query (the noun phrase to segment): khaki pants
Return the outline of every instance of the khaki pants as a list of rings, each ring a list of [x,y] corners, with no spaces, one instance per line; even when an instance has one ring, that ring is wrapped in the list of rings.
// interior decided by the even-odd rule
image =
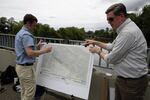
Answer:
[[[35,76],[35,72],[33,64],[32,66],[26,66],[16,65],[16,71],[19,78],[20,84],[22,88],[21,95],[21,100],[33,100],[35,93],[36,88],[35,85],[36,87]]]
[[[116,78],[115,89],[115,100],[144,100],[144,96],[146,91],[146,89],[148,85],[148,80],[147,76],[144,76],[144,77],[136,79],[128,79],[118,78],[118,77]]]

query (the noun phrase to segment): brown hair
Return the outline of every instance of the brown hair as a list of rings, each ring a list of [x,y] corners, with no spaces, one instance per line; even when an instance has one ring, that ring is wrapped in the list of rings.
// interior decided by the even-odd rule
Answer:
[[[32,23],[35,21],[38,22],[37,18],[31,14],[27,14],[24,16],[23,23],[26,24],[27,22]]]
[[[105,13],[107,14],[112,11],[115,13],[113,14],[117,16],[120,15],[122,12],[125,16],[126,17],[127,17],[127,13],[125,5],[121,3],[116,3],[118,4],[115,4],[111,6],[107,9]]]

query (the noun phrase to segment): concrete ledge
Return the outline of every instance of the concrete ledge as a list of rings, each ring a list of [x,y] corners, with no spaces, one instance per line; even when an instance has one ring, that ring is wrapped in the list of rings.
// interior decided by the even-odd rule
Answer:
[[[16,59],[14,51],[6,50],[4,49],[0,49],[0,57],[1,61],[0,66],[0,71],[5,71],[6,68],[10,65],[15,66],[15,59]]]

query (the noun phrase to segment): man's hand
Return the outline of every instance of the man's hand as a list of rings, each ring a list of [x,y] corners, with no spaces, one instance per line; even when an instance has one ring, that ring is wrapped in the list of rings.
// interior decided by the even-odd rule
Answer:
[[[48,46],[41,49],[41,50],[45,52],[43,53],[48,53],[52,51],[52,46]]]
[[[101,52],[101,48],[99,47],[95,47],[97,46],[94,47],[90,47],[89,50],[91,53],[95,53],[99,54]]]
[[[95,40],[94,40],[86,40],[84,44],[85,47],[89,46],[91,43],[94,47],[96,42]]]
[[[37,48],[39,49],[43,48],[41,47],[46,44],[46,43],[42,38],[37,45]]]

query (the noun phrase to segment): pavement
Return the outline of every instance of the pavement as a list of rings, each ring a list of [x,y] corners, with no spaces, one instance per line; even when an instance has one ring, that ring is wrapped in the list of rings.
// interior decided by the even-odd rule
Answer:
[[[13,83],[5,85],[3,85],[0,89],[0,100],[21,100],[20,95],[20,93],[13,90]],[[67,100],[69,99],[65,99],[57,96],[53,94],[47,93],[45,93],[42,98],[42,100]]]

